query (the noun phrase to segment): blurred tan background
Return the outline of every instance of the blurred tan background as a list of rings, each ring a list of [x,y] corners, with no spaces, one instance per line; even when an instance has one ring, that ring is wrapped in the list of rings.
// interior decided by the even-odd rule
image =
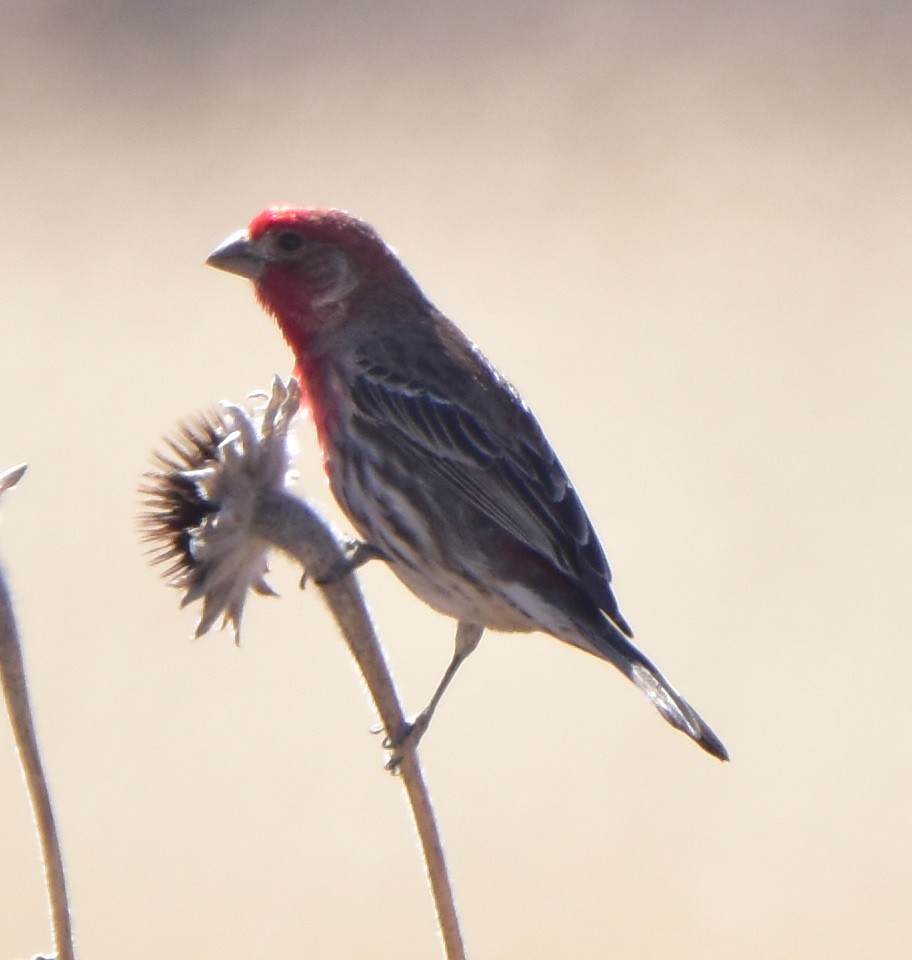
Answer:
[[[269,202],[340,205],[370,220],[397,249],[427,291],[518,385],[544,424],[592,514],[615,570],[618,597],[644,648],[724,737],[734,762],[719,766],[665,726],[639,694],[607,666],[543,636],[490,636],[450,690],[423,748],[472,958],[908,958],[912,939],[910,532],[912,365],[912,7],[905,3],[521,3],[335,2],[4,2],[0,40],[1,468],[27,459],[31,472],[4,504],[0,547],[17,599],[35,707],[68,865],[81,955],[87,958],[437,957],[431,902],[400,786],[383,772],[369,704],[317,595],[296,590],[297,571],[278,561],[273,580],[283,599],[251,601],[240,651],[225,632],[189,643],[195,619],[147,566],[136,538],[137,484],[151,450],[178,419],[223,398],[238,400],[292,366],[283,343],[243,283],[202,266],[207,251]],[[0,726],[0,959],[26,956],[49,946],[40,866],[12,741]],[[452,624],[426,610],[376,564],[363,578],[407,706],[422,706],[451,653]],[[301,424],[301,488],[335,517],[308,425]]]

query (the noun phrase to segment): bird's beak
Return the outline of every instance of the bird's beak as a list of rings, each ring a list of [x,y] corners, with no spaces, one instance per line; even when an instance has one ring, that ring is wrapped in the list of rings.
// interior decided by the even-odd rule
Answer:
[[[206,264],[221,270],[241,276],[254,281],[258,279],[264,266],[264,260],[255,244],[251,241],[247,230],[242,229],[232,234],[228,237],[210,253],[206,260]]]

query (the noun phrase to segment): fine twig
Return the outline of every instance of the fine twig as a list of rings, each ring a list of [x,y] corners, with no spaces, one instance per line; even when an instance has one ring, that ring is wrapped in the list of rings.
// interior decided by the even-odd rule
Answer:
[[[305,503],[292,495],[276,491],[262,491],[254,513],[257,533],[296,560],[312,575],[323,595],[363,676],[388,735],[393,736],[403,729],[406,721],[385,659],[356,579],[352,576],[325,578],[325,573],[340,569],[346,558],[336,538],[322,519]],[[409,799],[424,856],[447,960],[465,960],[465,953],[441,842],[428,792],[415,751],[405,746],[398,768]]]
[[[51,801],[35,731],[18,631],[10,594],[3,570],[0,564],[0,680],[18,753],[31,803],[43,861],[50,908],[52,928],[57,960],[75,960],[75,953],[64,869]],[[11,470],[0,476],[0,491],[18,480],[24,469],[10,483]]]

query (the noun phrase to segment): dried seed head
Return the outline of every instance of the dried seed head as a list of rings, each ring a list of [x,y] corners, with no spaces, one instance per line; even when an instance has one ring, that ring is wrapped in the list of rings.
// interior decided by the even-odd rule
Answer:
[[[220,616],[223,625],[232,624],[237,641],[244,607],[249,591],[275,595],[266,581],[268,544],[255,531],[255,511],[260,494],[285,489],[290,478],[289,430],[301,402],[297,381],[276,379],[265,407],[251,412],[231,404],[223,404],[219,410],[183,423],[172,437],[166,438],[166,451],[154,453],[154,470],[145,474],[141,490],[145,510],[141,517],[143,539],[152,545],[149,553],[152,564],[165,564],[164,576],[169,584],[185,591],[182,606],[202,599],[203,607],[196,637],[208,632]]]

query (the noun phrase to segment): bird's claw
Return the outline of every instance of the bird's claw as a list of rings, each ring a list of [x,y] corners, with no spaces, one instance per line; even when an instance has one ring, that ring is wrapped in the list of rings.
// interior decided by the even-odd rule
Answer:
[[[380,549],[369,543],[363,541],[351,540],[345,543],[346,555],[321,576],[313,578],[314,583],[319,586],[326,586],[338,582],[372,559],[378,559],[385,558],[385,555]],[[306,578],[302,578],[302,587]]]
[[[384,768],[394,775],[398,775],[400,766],[406,754],[414,754],[420,741],[427,729],[430,718],[423,713],[410,720],[405,720],[398,733],[395,737],[389,735],[385,736],[382,742],[383,749],[390,751],[390,756]],[[383,731],[378,729],[378,733]]]

